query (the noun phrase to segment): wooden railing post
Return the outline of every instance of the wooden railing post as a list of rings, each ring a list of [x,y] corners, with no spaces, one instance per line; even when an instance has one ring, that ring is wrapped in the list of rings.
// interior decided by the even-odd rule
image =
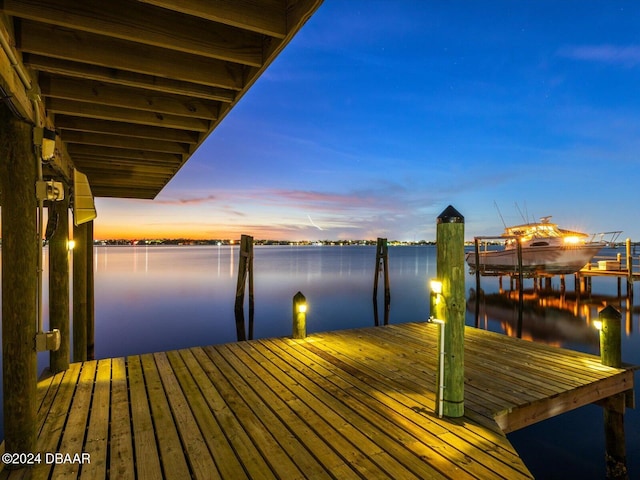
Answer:
[[[464,415],[464,352],[465,304],[464,227],[464,218],[453,206],[448,206],[437,219],[437,230],[436,234],[437,250],[437,276],[442,285],[442,301],[436,303],[436,318],[443,320],[445,324],[445,335],[444,356],[445,360],[444,373],[445,378],[443,414],[448,417],[460,417]]]

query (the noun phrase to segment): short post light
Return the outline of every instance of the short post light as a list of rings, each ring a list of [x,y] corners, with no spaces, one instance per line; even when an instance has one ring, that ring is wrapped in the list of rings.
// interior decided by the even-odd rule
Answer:
[[[622,363],[621,352],[621,314],[613,307],[609,305],[599,312],[598,319],[592,323],[600,332],[600,348],[601,362],[603,365],[620,368]]]
[[[293,298],[293,333],[292,335],[294,339],[304,339],[306,336],[306,319],[307,305],[305,296],[301,292],[297,292]]]

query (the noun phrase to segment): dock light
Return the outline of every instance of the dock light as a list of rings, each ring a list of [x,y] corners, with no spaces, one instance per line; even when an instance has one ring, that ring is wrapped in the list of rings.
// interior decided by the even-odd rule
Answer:
[[[293,338],[298,339],[302,339],[306,337],[306,319],[307,305],[305,296],[301,292],[297,292],[293,299]]]
[[[430,281],[430,286],[432,293],[437,294],[442,294],[442,282],[438,280],[434,279]]]
[[[603,322],[600,320],[594,320],[592,323],[594,327],[595,328],[600,331],[602,330],[603,326]]]
[[[75,245],[75,241],[73,240],[68,240],[67,245],[68,250],[71,251],[74,249]]]
[[[442,293],[442,282],[438,280],[434,279],[430,281],[430,290],[431,288],[430,297],[430,301],[431,313],[434,314],[435,312],[435,306],[439,304]]]

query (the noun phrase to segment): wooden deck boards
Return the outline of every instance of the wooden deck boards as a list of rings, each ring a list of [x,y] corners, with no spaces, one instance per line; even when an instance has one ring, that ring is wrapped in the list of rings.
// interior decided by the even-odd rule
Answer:
[[[311,478],[456,478],[533,478],[503,433],[633,388],[633,371],[603,367],[597,357],[519,340],[467,327],[465,334],[465,416],[458,419],[441,419],[434,415],[437,326],[425,322],[315,334],[303,340],[267,339],[72,364],[69,370],[38,382],[40,432],[36,451],[43,452],[43,463],[28,469],[2,470],[0,478],[234,479]],[[45,464],[44,452],[90,453],[91,464]]]

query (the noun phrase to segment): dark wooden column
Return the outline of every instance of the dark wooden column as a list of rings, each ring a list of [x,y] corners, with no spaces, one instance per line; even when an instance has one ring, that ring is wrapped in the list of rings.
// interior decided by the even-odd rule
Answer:
[[[73,362],[87,361],[87,250],[87,223],[76,226],[74,224],[73,233],[74,244],[73,257]]]
[[[91,221],[86,223],[86,267],[87,283],[86,287],[87,307],[87,359],[91,360],[95,359],[94,343],[95,331],[95,319],[94,296],[94,271],[93,267],[94,259],[94,250],[93,246],[94,238],[94,222]]]
[[[50,329],[59,329],[61,339],[60,348],[55,351],[50,351],[50,370],[54,373],[67,370],[70,360],[70,287],[69,276],[70,272],[68,244],[69,236],[69,217],[68,213],[69,201],[65,191],[65,200],[53,202],[49,208],[54,210],[58,217],[56,229],[49,242],[49,297]]]
[[[35,447],[36,423],[36,394],[37,360],[35,348],[37,280],[37,260],[38,250],[36,228],[36,206],[35,185],[37,173],[36,162],[32,148],[32,130],[30,126],[14,118],[4,104],[0,103],[0,186],[2,198],[2,337],[4,404],[4,435],[6,452],[33,452]]]

